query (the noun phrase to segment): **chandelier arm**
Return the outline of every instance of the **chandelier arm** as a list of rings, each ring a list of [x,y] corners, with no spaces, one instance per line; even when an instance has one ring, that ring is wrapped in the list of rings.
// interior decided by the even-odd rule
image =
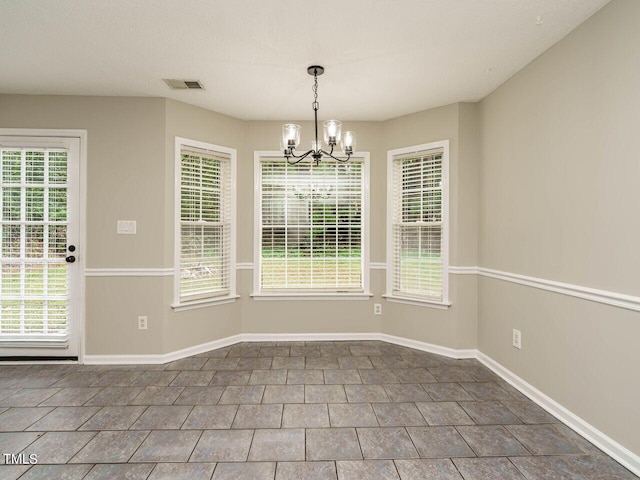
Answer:
[[[299,163],[312,153],[314,153],[313,150],[310,150],[299,156],[294,155],[293,152],[289,152],[292,154],[290,156],[286,156],[287,163],[291,165],[295,165]],[[292,157],[296,159],[295,161],[290,161],[289,158]]]
[[[348,154],[347,158],[346,159],[342,159],[337,157],[332,154],[333,150],[333,147],[330,153],[323,150],[321,150],[321,153],[337,161],[343,163],[347,163],[345,162],[349,161],[351,154]]]
[[[285,155],[287,157],[292,157],[298,159],[298,158],[302,159],[307,157],[309,155],[314,152],[313,150],[309,150],[301,155],[297,155],[295,154],[293,148],[289,149]]]

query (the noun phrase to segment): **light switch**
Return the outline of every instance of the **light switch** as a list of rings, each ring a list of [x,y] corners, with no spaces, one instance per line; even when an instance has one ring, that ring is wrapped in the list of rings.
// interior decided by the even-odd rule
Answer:
[[[125,234],[136,235],[136,220],[117,220],[117,234]]]

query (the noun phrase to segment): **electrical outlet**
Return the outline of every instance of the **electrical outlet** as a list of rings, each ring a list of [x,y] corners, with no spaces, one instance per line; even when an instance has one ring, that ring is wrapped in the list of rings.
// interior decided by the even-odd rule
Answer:
[[[143,330],[147,330],[147,316],[138,316],[138,329]]]
[[[520,349],[522,348],[521,343],[522,339],[521,337],[521,333],[519,330],[513,329],[513,336],[512,341],[513,347]]]
[[[382,305],[378,303],[374,304],[374,315],[382,315]]]

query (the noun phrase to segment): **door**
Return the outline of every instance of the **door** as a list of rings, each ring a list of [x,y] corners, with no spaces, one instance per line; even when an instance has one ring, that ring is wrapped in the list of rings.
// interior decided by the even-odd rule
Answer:
[[[80,222],[79,193],[80,137],[45,137],[7,136],[0,133],[0,228],[1,250],[0,289],[0,359],[27,359],[32,358],[77,359],[80,345],[82,301],[79,257],[82,253],[79,242]]]

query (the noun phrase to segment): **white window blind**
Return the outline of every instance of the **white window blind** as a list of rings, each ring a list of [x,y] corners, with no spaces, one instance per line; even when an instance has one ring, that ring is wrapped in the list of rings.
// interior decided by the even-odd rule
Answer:
[[[230,155],[212,150],[205,150],[181,144],[180,155],[180,215],[179,219],[180,239],[180,250],[179,257],[180,265],[179,298],[180,302],[204,299],[211,297],[229,295],[231,291],[231,160]]]
[[[391,295],[438,302],[445,302],[445,286],[444,217],[444,148],[436,148],[391,155],[392,166],[391,245]]]
[[[260,162],[260,183],[259,188],[261,209],[259,238],[260,270],[260,290],[264,292],[292,291],[309,292],[363,292],[363,215],[364,193],[364,162],[352,159],[347,165],[323,159],[318,166],[305,162],[290,166],[284,159],[262,158]]]

